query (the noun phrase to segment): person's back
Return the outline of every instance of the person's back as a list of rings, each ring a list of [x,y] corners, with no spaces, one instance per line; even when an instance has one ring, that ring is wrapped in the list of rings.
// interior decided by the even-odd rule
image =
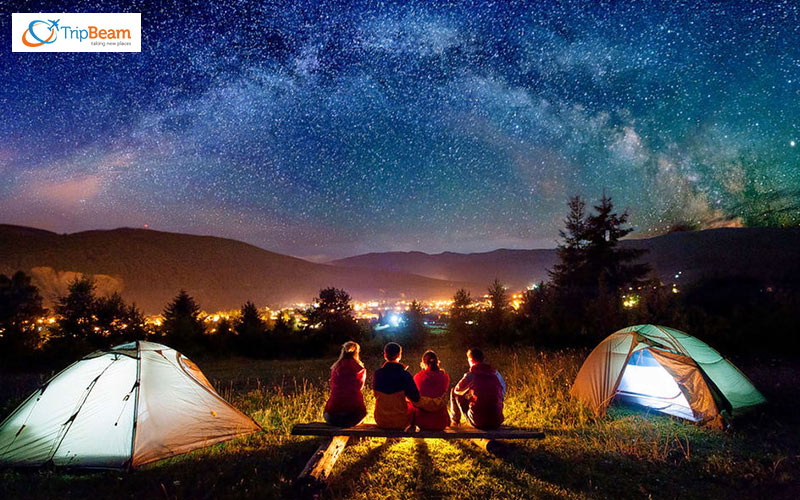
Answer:
[[[453,422],[457,424],[462,413],[466,416],[470,423],[477,428],[490,429],[499,427],[504,421],[503,409],[504,410],[505,383],[501,375],[490,365],[485,363],[483,353],[477,349],[471,349],[468,353],[468,361],[471,369],[462,378],[453,390],[451,409],[453,413]]]
[[[331,368],[331,392],[326,404],[323,415],[327,423],[340,427],[348,427],[356,425],[367,415],[362,391],[366,380],[366,370],[360,362],[358,356],[360,349],[357,343],[347,342],[343,346],[339,360]]]
[[[483,428],[495,428],[500,426],[504,420],[503,412],[504,408],[503,396],[504,391],[497,372],[492,366],[485,363],[477,363],[470,368],[469,375],[474,376],[471,388],[472,392],[472,400],[470,406],[471,420],[476,427]]]
[[[378,427],[390,429],[405,429],[411,424],[414,413],[413,406],[406,401],[419,402],[419,393],[411,375],[400,362],[402,350],[398,344],[388,343],[384,350],[384,354],[386,361],[382,367],[375,372],[373,382],[373,389],[376,401],[375,406],[374,417]]]
[[[442,430],[448,426],[450,418],[447,409],[447,399],[450,381],[449,375],[439,367],[438,356],[432,351],[427,351],[423,356],[421,364],[422,370],[413,377],[420,394],[420,400],[415,406],[414,423],[423,430]]]

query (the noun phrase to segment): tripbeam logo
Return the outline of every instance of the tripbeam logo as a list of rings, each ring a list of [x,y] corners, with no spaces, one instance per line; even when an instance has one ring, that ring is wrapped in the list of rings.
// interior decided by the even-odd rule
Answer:
[[[29,25],[28,29],[23,33],[22,40],[23,44],[29,47],[37,47],[55,42],[57,38],[58,20],[49,20],[49,22],[38,20],[34,20]],[[43,39],[36,35],[35,31],[37,25],[46,25],[45,30],[49,28],[50,32],[43,35],[47,38]],[[29,38],[36,39],[33,43]]]
[[[56,14],[46,13],[12,13],[12,52],[141,52],[141,15],[125,13],[60,13]]]

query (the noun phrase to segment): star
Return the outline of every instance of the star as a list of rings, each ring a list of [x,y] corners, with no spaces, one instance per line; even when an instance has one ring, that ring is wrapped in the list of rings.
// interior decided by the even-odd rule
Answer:
[[[775,46],[800,47],[800,24],[792,2],[767,3],[733,0],[724,8],[703,1],[677,7],[673,2],[528,2],[523,8],[489,0],[463,3],[438,0],[395,5],[325,0],[298,5],[294,2],[245,0],[221,7],[209,2],[181,18],[152,1],[120,9],[141,12],[146,39],[141,54],[52,53],[46,56],[7,52],[0,67],[0,123],[1,223],[28,225],[63,232],[149,224],[154,229],[226,236],[289,255],[342,257],[371,251],[408,250],[466,252],[554,246],[570,196],[578,194],[593,202],[606,190],[618,208],[628,210],[636,236],[655,235],[681,225],[712,227],[733,218],[751,226],[776,223],[764,206],[780,207],[782,224],[800,224],[800,171],[796,158],[799,64]],[[57,85],[43,74],[74,75],[77,67],[81,75]]]

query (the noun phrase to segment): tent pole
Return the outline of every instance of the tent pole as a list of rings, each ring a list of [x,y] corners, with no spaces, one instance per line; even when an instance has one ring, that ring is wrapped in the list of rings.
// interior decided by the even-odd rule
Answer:
[[[64,440],[72,425],[82,409],[92,392],[98,381],[106,372],[119,358],[114,358],[92,381],[85,391],[82,398],[75,411],[66,422],[62,425],[62,429],[59,436],[56,437],[57,443],[54,443],[48,457],[44,464],[52,463],[54,457]]]
[[[133,412],[133,420],[131,438],[131,455],[128,464],[127,469],[130,470],[133,468],[133,461],[135,450],[135,441],[137,429],[138,417],[138,407],[141,382],[141,354],[140,341],[136,341],[137,362],[135,388],[135,392]]]

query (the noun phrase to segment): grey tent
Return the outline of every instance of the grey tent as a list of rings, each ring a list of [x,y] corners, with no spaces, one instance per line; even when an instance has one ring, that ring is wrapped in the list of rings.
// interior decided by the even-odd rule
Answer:
[[[93,353],[72,364],[38,389],[15,410],[0,426],[0,466],[38,466],[49,465],[82,468],[122,468],[138,466],[257,431],[260,426],[220,397],[196,365],[180,353],[164,345],[140,341]]]

